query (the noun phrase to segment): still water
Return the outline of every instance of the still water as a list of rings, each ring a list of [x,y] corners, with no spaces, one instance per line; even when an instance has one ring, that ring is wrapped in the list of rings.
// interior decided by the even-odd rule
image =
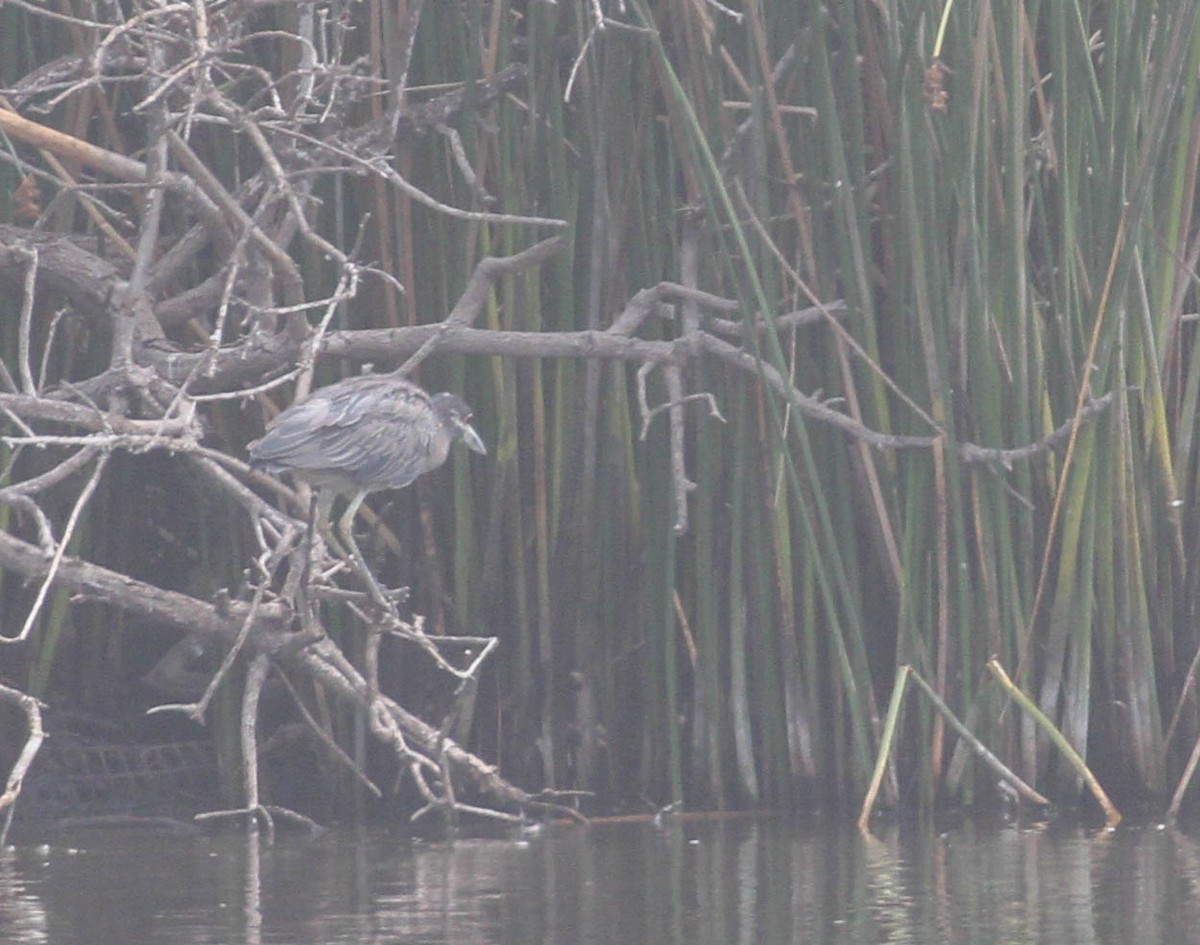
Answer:
[[[230,945],[234,943],[367,943],[563,945],[773,945],[777,943],[1046,943],[1050,945],[1200,943],[1200,846],[1190,834],[1151,825],[1108,830],[1055,826],[983,828],[966,822],[945,830],[887,829],[865,838],[850,826],[781,818],[683,821],[553,828],[520,838],[419,842],[389,833],[331,833],[316,839],[279,835],[271,843],[236,832],[200,837],[180,837],[133,830],[96,829],[60,834],[44,846],[18,845],[0,852],[0,942],[60,945]]]

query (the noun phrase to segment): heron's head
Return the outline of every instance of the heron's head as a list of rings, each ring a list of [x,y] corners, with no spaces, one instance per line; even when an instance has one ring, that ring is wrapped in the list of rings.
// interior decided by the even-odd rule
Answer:
[[[482,454],[487,454],[486,446],[471,424],[473,413],[469,405],[461,398],[454,394],[444,392],[433,395],[432,401],[439,417],[450,432],[453,439],[461,441],[472,451]]]

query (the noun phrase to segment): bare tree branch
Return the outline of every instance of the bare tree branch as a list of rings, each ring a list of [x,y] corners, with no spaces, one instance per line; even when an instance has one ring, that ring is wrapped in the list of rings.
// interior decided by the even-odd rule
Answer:
[[[17,706],[26,715],[27,733],[26,740],[7,777],[4,792],[0,796],[0,812],[4,818],[4,825],[0,832],[0,847],[7,845],[7,834],[12,821],[13,807],[20,795],[24,779],[38,752],[44,739],[40,706],[37,700],[23,692],[0,684],[0,700]]]

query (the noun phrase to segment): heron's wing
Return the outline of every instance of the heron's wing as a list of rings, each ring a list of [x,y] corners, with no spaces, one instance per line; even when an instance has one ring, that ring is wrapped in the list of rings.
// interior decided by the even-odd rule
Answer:
[[[358,481],[376,488],[403,488],[426,472],[436,468],[445,461],[450,445],[450,433],[430,407],[401,398],[382,401],[362,417],[354,428],[352,464]]]
[[[269,424],[266,435],[249,446],[252,464],[275,471],[335,471],[360,484],[377,489],[401,487],[443,462],[449,445],[438,442],[445,438],[428,394],[417,386],[386,376],[352,378],[319,390],[285,410]]]

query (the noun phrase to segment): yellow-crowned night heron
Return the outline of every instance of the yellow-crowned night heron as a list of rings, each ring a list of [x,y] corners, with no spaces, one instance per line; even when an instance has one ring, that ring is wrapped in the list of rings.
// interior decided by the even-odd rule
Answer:
[[[452,444],[458,440],[477,453],[486,454],[486,447],[470,423],[473,411],[463,399],[452,393],[430,394],[411,382],[390,374],[355,376],[322,388],[286,409],[269,422],[264,436],[248,445],[251,466],[275,474],[287,472],[315,488],[318,500],[313,522],[328,538],[329,514],[336,495],[345,495],[349,501],[338,527],[352,553],[361,560],[352,532],[353,519],[367,494],[377,491],[402,488],[445,462]]]

